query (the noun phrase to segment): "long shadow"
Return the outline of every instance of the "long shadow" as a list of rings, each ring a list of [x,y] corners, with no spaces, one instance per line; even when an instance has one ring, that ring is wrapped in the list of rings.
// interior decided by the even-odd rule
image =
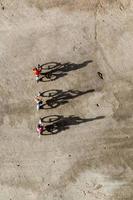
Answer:
[[[73,99],[86,94],[89,93],[91,93],[95,91],[96,90],[93,89],[85,91],[73,90],[64,91],[62,90],[52,90],[46,91],[40,95],[45,96],[46,96],[46,95],[50,97],[52,97],[46,101],[46,103],[49,107],[48,108],[44,106],[44,109],[50,109],[55,108],[61,105],[63,105],[69,102],[70,99]]]
[[[77,64],[68,62],[69,63],[60,64],[62,63],[56,63],[56,66],[55,64],[54,68],[47,72],[41,73],[42,77],[42,78],[39,80],[43,82],[56,80],[67,75],[68,73],[69,72],[74,70],[78,70],[87,66],[88,64],[93,62],[92,60],[89,60],[85,61],[82,63]],[[45,78],[49,80],[47,80],[43,79]]]
[[[77,116],[72,115],[68,117],[60,116],[61,115],[56,115],[56,120],[51,123],[52,122],[46,122],[48,123],[45,127],[45,128],[48,133],[46,135],[56,134],[60,132],[70,128],[70,126],[77,125],[79,124],[88,122],[98,120],[103,119],[106,117],[104,116],[98,116],[94,118],[84,119]],[[46,118],[47,117],[42,118],[42,122],[43,122],[47,119]],[[52,116],[48,116],[49,119]],[[45,136],[45,133],[44,134]]]
[[[63,67],[60,68],[60,71],[65,72],[67,72],[80,69],[81,68],[86,67],[88,64],[94,62],[92,60],[88,60],[86,61],[85,61],[82,63],[77,64],[68,62],[69,63],[65,63],[64,62]]]

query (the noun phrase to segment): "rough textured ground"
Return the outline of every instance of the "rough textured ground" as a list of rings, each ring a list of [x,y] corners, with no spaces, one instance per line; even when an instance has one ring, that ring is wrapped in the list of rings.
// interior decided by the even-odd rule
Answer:
[[[95,200],[133,200],[133,194],[133,113],[133,54],[133,4],[131,0],[70,0],[72,1],[58,0],[0,0],[0,98],[0,200]],[[38,112],[36,110],[33,98],[39,91],[43,92],[49,90],[60,90],[66,94],[72,90],[74,95],[75,90],[78,95],[74,98],[68,98],[66,103],[62,104],[55,108],[51,109],[44,109]],[[31,68],[35,65],[46,63],[51,61],[63,63],[73,63],[62,70],[55,81],[35,83]],[[43,135],[40,140],[37,136],[35,128],[40,116],[45,118],[46,122],[51,115],[63,116],[65,120],[64,127],[65,129],[54,135]],[[97,73],[99,70],[103,75],[104,79],[100,79]]]

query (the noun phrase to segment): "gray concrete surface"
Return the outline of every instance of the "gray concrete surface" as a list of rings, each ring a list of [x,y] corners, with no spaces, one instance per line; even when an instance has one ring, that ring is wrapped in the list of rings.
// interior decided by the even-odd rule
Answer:
[[[133,125],[133,116],[132,112],[133,108],[133,58],[132,54],[133,50],[133,5],[132,1],[124,0],[112,1],[102,0],[96,1],[74,0],[70,1],[36,0],[24,0],[20,1],[16,0],[1,0],[0,7],[0,91],[0,200],[91,200],[133,200]],[[49,90],[60,90],[63,92],[80,91],[79,95],[74,98],[68,98],[66,103],[62,104],[55,108],[51,109],[44,109],[37,112],[33,98],[39,91],[44,92]],[[59,71],[60,75],[56,80],[49,82],[42,82],[36,83],[33,76],[32,67],[40,63],[40,64],[51,62],[71,63],[71,64]],[[58,134],[50,135],[44,135],[39,139],[36,132],[36,127],[39,117],[44,117],[47,121],[51,115],[63,116],[65,120],[64,126],[65,130],[61,130]],[[104,79],[101,79],[96,72],[101,72]],[[86,93],[81,95],[81,92],[95,90]],[[92,59],[93,62],[86,63]]]

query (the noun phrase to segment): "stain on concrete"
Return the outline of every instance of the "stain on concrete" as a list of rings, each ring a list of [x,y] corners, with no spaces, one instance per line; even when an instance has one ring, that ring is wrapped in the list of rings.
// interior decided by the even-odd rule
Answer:
[[[123,88],[120,89],[122,90],[114,94],[116,98],[119,103],[119,107],[118,108],[115,112],[113,116],[117,121],[125,120],[129,120],[128,119],[133,117],[133,111],[132,113],[133,107],[133,92],[132,88],[131,90],[128,89],[126,90]]]
[[[27,0],[28,5],[32,7],[35,7],[42,11],[43,9],[60,8],[65,8],[65,9],[70,11],[75,10],[90,10],[92,11],[96,9],[96,8],[100,9],[104,9],[108,6],[114,6],[119,8],[126,9],[131,6],[131,1],[129,0],[124,1],[108,0],[99,0],[101,1],[95,0],[91,1],[91,0],[88,1],[84,0],[51,0],[52,1],[46,0]]]
[[[31,115],[35,112],[34,111],[32,107],[32,103],[31,105],[30,102],[24,101],[22,101],[18,103],[8,103],[8,100],[6,104],[6,102],[1,102],[1,106],[2,104],[0,111],[1,112],[0,119],[0,125],[3,125],[4,123],[4,118],[7,116],[9,120],[9,124],[13,127],[18,123],[22,124],[23,120],[29,120]]]

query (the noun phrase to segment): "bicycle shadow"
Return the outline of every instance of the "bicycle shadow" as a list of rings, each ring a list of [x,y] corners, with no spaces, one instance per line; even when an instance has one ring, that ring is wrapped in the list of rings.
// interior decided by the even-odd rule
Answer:
[[[52,75],[52,70],[55,69],[59,68],[61,65],[61,63],[55,62],[47,62],[49,63],[41,64],[40,67],[42,67],[42,71],[40,75],[42,76],[39,78],[39,82],[49,82],[55,79],[55,77],[56,76]],[[47,67],[44,67],[45,66]]]
[[[81,124],[82,123],[86,123],[92,121],[103,119],[106,117],[104,116],[98,116],[94,118],[92,118],[84,119],[77,116],[71,115],[67,117],[65,117],[61,115],[53,115],[49,116],[42,118],[42,122],[44,123],[48,123],[45,127],[45,131],[46,129],[47,133],[43,133],[43,135],[49,135],[56,134],[60,132],[64,131],[68,129],[72,126]],[[55,119],[51,121],[51,117],[55,117]],[[49,118],[48,119],[48,120],[45,119]],[[50,118],[50,122],[49,120]]]
[[[83,61],[85,62],[77,64],[75,63],[70,63],[70,62],[62,64],[60,63],[58,63],[54,62],[56,63],[54,67],[54,68],[47,72],[41,73],[42,77],[41,76],[40,81],[45,82],[49,81],[53,81],[65,76],[69,73],[68,72],[76,70],[78,70],[87,66],[88,64],[94,62],[91,60],[86,60],[88,61]],[[47,79],[49,80],[45,80],[45,78]]]
[[[58,107],[61,105],[63,105],[69,102],[69,100],[73,99],[86,94],[89,93],[91,93],[95,91],[94,89],[90,89],[90,90],[83,91],[75,90],[69,90],[65,91],[61,90],[49,90],[42,93],[41,92],[41,96],[45,96],[46,98],[46,96],[51,97],[50,99],[46,100],[46,105],[49,107],[44,106],[44,109],[50,109]]]
[[[58,66],[62,64],[58,62],[46,62],[48,63],[41,64],[40,67],[42,67],[43,70],[47,69],[48,70],[54,69],[58,67]],[[46,68],[44,67],[46,64]]]

